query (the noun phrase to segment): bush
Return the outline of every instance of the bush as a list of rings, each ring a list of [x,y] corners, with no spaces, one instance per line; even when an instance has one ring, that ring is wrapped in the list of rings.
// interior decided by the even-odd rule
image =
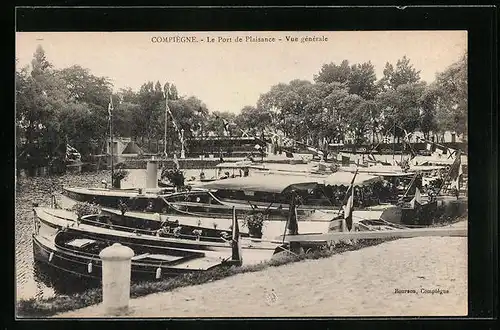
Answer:
[[[163,179],[165,178],[170,182],[176,187],[179,188],[184,187],[185,183],[185,178],[183,172],[177,169],[171,170],[173,169],[165,169],[162,171],[161,178]]]
[[[128,176],[129,172],[123,169],[118,169],[113,172],[112,181],[112,186],[115,188],[121,188],[121,180],[125,179]]]
[[[247,227],[249,231],[250,236],[253,237],[261,238],[262,236],[262,231],[264,223],[264,215],[261,213],[257,212],[255,213],[251,213],[246,215],[243,220],[243,227]]]
[[[126,178],[128,176],[129,172],[125,170],[120,168],[120,169],[114,171],[112,179],[114,180],[112,181],[118,180],[122,180]]]
[[[101,210],[100,206],[97,204],[87,202],[81,203],[81,202],[76,204],[70,209],[73,211],[77,214],[78,218],[79,219],[80,219],[84,216],[89,215],[98,214],[102,211]]]

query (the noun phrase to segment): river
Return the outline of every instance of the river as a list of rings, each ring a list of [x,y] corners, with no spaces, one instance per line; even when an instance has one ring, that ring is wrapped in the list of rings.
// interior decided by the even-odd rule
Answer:
[[[32,236],[33,220],[33,203],[37,203],[41,206],[49,206],[52,194],[61,192],[63,185],[75,186],[94,187],[102,186],[102,179],[110,183],[111,171],[99,171],[90,173],[68,174],[57,176],[19,177],[16,182],[15,211],[15,255],[16,299],[47,298],[64,293],[54,283],[60,284],[64,279],[48,276],[46,271],[40,271],[35,265],[33,258]],[[141,169],[130,169],[127,178],[122,181],[122,188],[139,187],[144,187],[146,182],[146,171]],[[65,292],[81,291],[87,287],[78,283],[65,283],[62,287]],[[186,178],[199,175],[200,170],[185,170]],[[205,173],[209,174],[211,170],[205,169]]]

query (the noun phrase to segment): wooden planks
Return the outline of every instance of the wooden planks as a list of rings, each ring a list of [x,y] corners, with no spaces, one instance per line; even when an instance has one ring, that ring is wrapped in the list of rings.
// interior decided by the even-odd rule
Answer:
[[[287,235],[284,240],[287,242],[323,242],[347,239],[372,239],[395,238],[406,238],[430,236],[440,236],[463,237],[467,237],[467,228],[452,228],[448,227],[446,228],[433,228],[411,229],[402,229],[386,231],[367,231],[345,232],[339,232],[320,234]]]

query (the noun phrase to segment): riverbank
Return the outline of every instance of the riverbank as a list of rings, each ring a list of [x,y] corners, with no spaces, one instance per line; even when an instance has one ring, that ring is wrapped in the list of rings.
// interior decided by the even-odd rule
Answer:
[[[132,283],[130,289],[130,294],[131,298],[136,298],[159,292],[165,292],[174,290],[183,287],[203,284],[224,279],[235,275],[262,271],[270,267],[275,267],[303,260],[326,258],[336,254],[360,249],[379,244],[392,239],[378,239],[376,240],[359,240],[353,244],[336,244],[334,248],[330,250],[321,250],[311,253],[298,255],[288,254],[279,254],[275,256],[270,260],[256,264],[245,265],[241,267],[219,268],[196,274],[186,274],[176,277],[159,281],[136,283]],[[61,295],[45,299],[29,299],[19,301],[17,305],[17,315],[20,317],[46,317],[65,312],[99,304],[102,300],[102,292],[101,288],[93,288],[82,292],[66,295]]]
[[[37,302],[33,306],[42,306],[50,313],[38,316],[51,315],[58,312],[67,311],[73,308],[79,308],[99,303],[100,299],[99,292],[88,295],[84,293],[77,298],[75,303],[71,297],[63,297],[50,286],[46,286],[36,279],[32,266],[33,261],[31,240],[32,216],[32,204],[49,205],[51,194],[59,192],[63,185],[82,186],[99,186],[102,180],[109,181],[110,171],[102,171],[94,173],[70,174],[60,176],[25,178],[20,178],[17,183],[16,192],[16,267],[17,288],[16,295],[16,300],[36,298]],[[124,187],[144,185],[145,180],[145,173],[141,170],[130,170],[130,175],[125,181]],[[164,290],[173,287],[169,284],[164,287],[144,286],[138,288],[134,297]],[[210,280],[219,279],[223,275],[231,275],[254,272],[273,266],[265,265],[254,268],[227,274],[217,274],[211,279],[209,274],[206,279]],[[51,311],[52,307],[51,298],[59,299],[63,304],[67,304],[64,309]],[[203,282],[200,278],[199,282],[185,281],[185,285],[199,284]],[[347,250],[337,250],[333,253],[339,253]],[[352,247],[353,250],[361,247]],[[371,242],[370,244],[381,243]],[[323,255],[320,257],[328,257]]]
[[[222,280],[188,287],[184,287],[131,300],[129,313],[124,317],[281,317],[304,316],[452,316],[467,315],[467,237],[419,237],[392,241],[359,250],[346,252],[323,259],[302,261],[277,267],[269,267],[262,271],[235,275]],[[56,315],[60,318],[106,317],[101,305],[94,305],[86,308]],[[466,226],[466,222],[460,222],[452,226]]]
[[[310,316],[446,316],[467,315],[467,240],[463,238],[446,238],[427,237],[400,240],[357,251],[348,252],[322,260],[309,260],[276,268],[271,268],[261,272],[238,275],[224,280],[152,295],[131,300],[129,317],[277,317]],[[59,315],[55,317],[105,317],[101,305]],[[415,290],[415,293],[400,293],[405,290]]]

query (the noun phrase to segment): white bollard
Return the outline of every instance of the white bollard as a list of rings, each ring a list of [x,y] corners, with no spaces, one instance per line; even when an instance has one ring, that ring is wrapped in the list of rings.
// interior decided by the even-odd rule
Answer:
[[[146,184],[146,188],[157,188],[158,181],[158,173],[157,175],[158,169],[158,164],[154,159],[147,161],[147,173]]]
[[[118,243],[114,243],[113,245],[102,250],[99,255],[102,261],[102,281],[103,303],[106,313],[114,315],[125,313],[128,309],[130,296],[131,268],[131,259],[134,255],[134,251],[128,247],[122,245]]]

